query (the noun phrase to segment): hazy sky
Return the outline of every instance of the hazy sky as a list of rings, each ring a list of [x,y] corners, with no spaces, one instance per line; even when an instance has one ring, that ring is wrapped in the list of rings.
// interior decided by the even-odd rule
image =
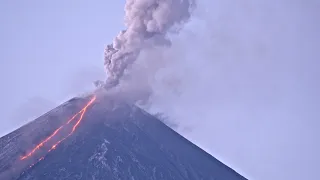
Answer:
[[[171,119],[180,125],[179,131],[200,146],[222,161],[250,179],[264,180],[305,179],[320,179],[317,173],[320,160],[319,152],[320,122],[319,70],[320,25],[319,2],[310,0],[248,0],[244,1],[226,0],[199,0],[200,3],[195,18],[181,35],[173,41],[173,48],[166,56],[171,58],[168,80],[176,80],[170,88],[159,83],[154,84],[155,94],[152,98],[153,107],[165,112]],[[124,1],[90,1],[78,0],[45,2],[40,0],[18,1],[1,0],[0,5],[0,75],[2,86],[0,95],[2,101],[0,135],[7,133],[30,119],[37,116],[76,94],[93,88],[92,81],[105,78],[103,70],[103,49],[122,28],[123,11]]]
[[[74,95],[75,92],[80,92],[86,89],[93,87],[92,81],[98,78],[105,78],[103,70],[103,53],[104,45],[110,42],[115,34],[122,29],[122,21],[124,1],[115,1],[116,3],[107,3],[110,1],[95,1],[95,3],[83,0],[57,1],[50,1],[46,2],[38,0],[24,1],[13,1],[5,0],[0,2],[0,52],[0,75],[2,86],[0,95],[3,102],[1,110],[2,116],[1,120],[0,135],[16,126],[18,121],[23,122],[26,120],[17,118],[27,117],[21,114],[29,110],[28,106],[32,104],[34,111],[37,115],[56,105]],[[43,103],[33,103],[35,99]]]

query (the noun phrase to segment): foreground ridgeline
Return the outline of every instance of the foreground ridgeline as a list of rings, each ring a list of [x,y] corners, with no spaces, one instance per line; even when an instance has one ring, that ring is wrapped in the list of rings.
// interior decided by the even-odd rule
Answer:
[[[156,118],[135,106],[127,104],[116,99],[97,99],[94,95],[83,98],[74,98],[24,126],[1,138],[0,139],[0,180],[12,179],[23,180],[29,179],[36,180],[59,180],[64,179],[81,180],[93,179],[100,180],[125,180],[129,179],[146,180],[242,180],[246,179],[172,130]]]

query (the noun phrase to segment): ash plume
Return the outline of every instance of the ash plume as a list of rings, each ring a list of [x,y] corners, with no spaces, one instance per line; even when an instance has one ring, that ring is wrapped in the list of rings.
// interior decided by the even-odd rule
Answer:
[[[169,46],[172,44],[167,34],[174,33],[178,33],[182,26],[190,19],[192,11],[195,6],[195,0],[127,0],[125,6],[125,22],[126,30],[121,31],[115,38],[112,44],[108,45],[105,49],[104,56],[104,63],[107,74],[107,81],[102,85],[101,81],[96,81],[96,85],[105,87],[107,89],[117,86],[121,78],[127,70],[137,59],[141,51],[144,49],[162,46]],[[152,56],[149,60],[152,61]]]

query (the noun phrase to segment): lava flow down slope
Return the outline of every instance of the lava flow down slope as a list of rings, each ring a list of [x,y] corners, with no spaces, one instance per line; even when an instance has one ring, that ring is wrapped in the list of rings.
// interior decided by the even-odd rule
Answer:
[[[91,95],[87,97],[74,98],[47,113],[26,125],[0,138],[0,180],[12,179],[23,180],[29,179],[38,180],[67,179],[80,180],[95,179],[112,180],[121,179],[158,180],[162,179],[191,180],[203,179],[208,180],[245,180],[245,178],[181,136],[155,117],[134,105],[129,104],[115,98],[99,98]]]

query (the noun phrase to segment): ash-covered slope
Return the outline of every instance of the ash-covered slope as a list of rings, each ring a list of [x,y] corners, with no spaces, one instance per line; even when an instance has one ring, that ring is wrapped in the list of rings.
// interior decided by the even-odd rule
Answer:
[[[70,133],[77,122],[70,123],[70,127],[65,127],[49,140],[44,143],[29,157],[23,160],[20,158],[31,152],[37,144],[49,137],[63,124],[88,103],[91,97],[85,98],[74,98],[30,123],[5,136],[0,139],[0,180],[15,179],[23,180],[28,179],[39,180],[86,179],[121,180],[131,179],[140,180],[167,180],[171,179],[180,180],[246,180],[240,175],[181,136],[154,117],[135,106],[126,104],[114,99],[98,99],[88,108],[81,121],[73,133],[50,151],[53,145]]]

